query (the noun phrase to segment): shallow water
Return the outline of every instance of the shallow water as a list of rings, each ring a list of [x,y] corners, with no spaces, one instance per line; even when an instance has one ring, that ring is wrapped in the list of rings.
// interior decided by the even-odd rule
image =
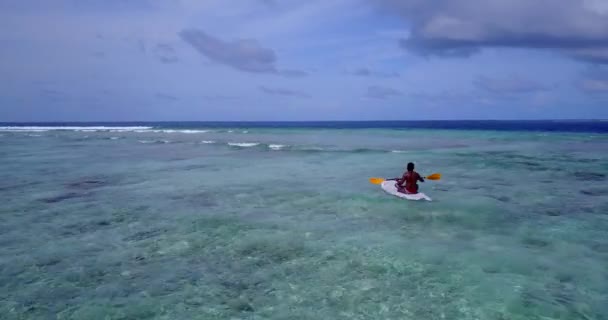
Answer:
[[[5,130],[0,133],[0,313],[2,319],[514,319],[608,319],[608,135],[595,133],[559,133],[446,130],[222,128],[187,130],[143,128],[50,130],[46,129]],[[427,203],[406,201],[391,197],[367,182],[368,177],[398,177],[408,161],[415,161],[420,173],[442,172],[442,181],[424,183],[420,189],[435,200]]]

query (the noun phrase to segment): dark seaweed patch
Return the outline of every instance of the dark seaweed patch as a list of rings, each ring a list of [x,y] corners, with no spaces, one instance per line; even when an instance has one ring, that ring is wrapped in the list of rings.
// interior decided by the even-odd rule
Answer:
[[[545,285],[546,291],[550,294],[554,304],[562,305],[568,307],[573,307],[574,302],[576,301],[576,296],[575,298],[576,293],[571,286],[564,282],[560,282],[556,283],[549,283]]]
[[[69,182],[68,187],[78,189],[90,189],[97,188],[103,186],[107,184],[107,182],[99,180],[82,180],[84,181],[79,181],[70,183]]]
[[[526,288],[522,290],[520,300],[521,298],[522,305],[526,308],[531,308],[540,304],[548,302],[546,298],[539,292],[536,291],[529,288]]]
[[[558,209],[554,208],[550,209],[548,209],[543,212],[545,215],[552,216],[560,216],[562,213],[562,211]]]
[[[78,223],[67,225],[63,228],[64,230],[62,235],[66,236],[78,234],[88,233],[97,230],[101,227],[108,226],[110,225],[110,221],[106,220],[100,220],[98,221],[89,222],[83,223]]]
[[[561,283],[568,283],[573,281],[574,277],[570,274],[562,273],[560,273],[556,275],[556,279]]]
[[[602,253],[608,253],[608,243],[594,242],[595,243],[591,244],[591,249],[597,252]]]
[[[55,257],[49,256],[51,257],[45,257],[38,259],[37,263],[36,261],[36,266],[40,267],[44,267],[51,266],[55,265],[61,262],[61,259],[57,258],[59,257]]]
[[[485,273],[492,274],[498,273],[502,270],[498,267],[500,266],[492,265],[490,266],[483,266],[482,269]]]
[[[529,167],[541,167],[541,165],[535,162],[527,161],[517,161],[517,163],[522,164]]]
[[[87,177],[84,177],[66,184],[66,187],[72,189],[84,190],[88,190],[103,187],[109,185],[111,182],[109,178],[104,176],[91,176]]]
[[[42,202],[50,204],[59,202],[71,199],[81,198],[86,196],[89,194],[88,193],[68,192],[70,193],[66,193],[53,197],[52,197],[41,199]]]
[[[465,231],[464,231],[456,234],[455,237],[456,239],[464,241],[471,241],[475,239],[475,237],[474,233]]]
[[[542,239],[535,237],[527,236],[529,237],[525,237],[522,241],[526,247],[531,247],[542,248],[547,247],[552,244],[551,243],[550,241]]]
[[[497,200],[501,202],[502,202],[506,203],[511,201],[511,198],[506,196],[500,196],[490,195],[489,197]]]
[[[578,171],[574,173],[574,177],[578,180],[585,181],[601,181],[605,180],[606,176],[605,174],[594,172],[582,171]]]
[[[252,312],[255,310],[254,309],[246,300],[242,299],[233,299],[235,300],[231,300],[228,302],[228,306],[232,309],[242,312]]]
[[[210,166],[202,164],[201,164],[192,164],[194,165],[190,165],[183,167],[183,170],[188,171],[197,170],[206,169]]]
[[[581,190],[580,193],[585,195],[594,196],[603,196],[608,195],[608,189],[588,189],[584,190]]]

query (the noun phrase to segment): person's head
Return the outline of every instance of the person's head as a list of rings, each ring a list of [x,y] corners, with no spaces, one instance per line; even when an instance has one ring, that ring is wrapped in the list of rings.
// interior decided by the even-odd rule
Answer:
[[[414,163],[411,162],[407,164],[407,170],[409,171],[413,171],[414,169]]]

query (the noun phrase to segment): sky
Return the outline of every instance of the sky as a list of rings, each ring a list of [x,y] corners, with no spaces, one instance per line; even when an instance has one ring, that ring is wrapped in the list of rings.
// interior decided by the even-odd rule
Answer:
[[[608,119],[608,0],[172,0],[0,0],[0,122],[65,121],[243,121],[529,119]]]

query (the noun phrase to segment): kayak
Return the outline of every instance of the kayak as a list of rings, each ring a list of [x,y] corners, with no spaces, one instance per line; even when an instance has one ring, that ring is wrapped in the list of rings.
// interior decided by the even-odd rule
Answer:
[[[408,194],[402,193],[398,191],[396,185],[395,187],[396,182],[393,180],[388,180],[381,183],[381,188],[386,192],[389,194],[408,200],[415,200],[413,201],[421,200],[432,201],[432,199],[423,193],[412,194]]]

